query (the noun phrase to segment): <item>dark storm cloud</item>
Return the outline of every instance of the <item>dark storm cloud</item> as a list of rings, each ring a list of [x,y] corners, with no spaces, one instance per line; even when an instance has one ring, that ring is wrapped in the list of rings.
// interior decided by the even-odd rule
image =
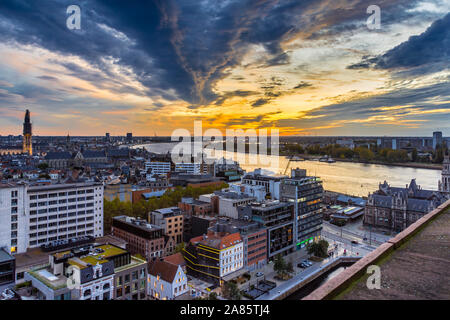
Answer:
[[[367,17],[365,10],[373,1],[355,0],[351,4],[335,0],[240,0],[220,1],[170,0],[138,1],[107,0],[78,1],[82,12],[81,30],[70,31],[66,27],[66,8],[73,4],[72,0],[21,1],[17,0],[1,0],[0,5],[0,41],[5,42],[36,45],[64,55],[79,56],[101,71],[101,73],[68,64],[64,64],[71,74],[102,88],[142,95],[156,96],[173,101],[181,98],[198,107],[223,97],[214,90],[217,81],[229,75],[230,68],[239,65],[250,44],[262,45],[270,55],[265,65],[270,66],[287,64],[290,60],[289,53],[282,49],[282,43],[301,34],[305,37],[312,36],[322,28],[329,28],[332,35],[348,30],[355,21],[364,22]],[[379,0],[377,4],[383,8],[383,16],[392,16],[386,23],[400,20],[406,9],[411,7],[418,1],[404,0]],[[142,92],[126,85],[112,70],[113,66],[129,67],[136,78],[146,89]],[[106,62],[104,57],[112,57],[113,62]],[[341,27],[348,22],[349,27]]]
[[[42,80],[57,81],[58,81],[58,78],[51,76],[43,75],[45,76],[38,76],[37,78],[41,79]]]
[[[421,74],[436,72],[443,69],[450,67],[450,12],[444,17],[434,22],[426,31],[419,35],[412,36],[406,41],[388,51],[382,55],[375,57],[366,57],[361,62],[349,66],[350,69],[363,69],[367,68],[384,69],[395,69],[402,68],[405,74]],[[406,73],[403,69],[407,69]]]
[[[238,119],[231,119],[225,122],[226,127],[227,126],[246,126],[244,125],[255,123],[268,124],[270,123],[266,120],[268,116],[269,116],[282,113],[280,112],[282,111],[277,111],[275,112],[271,112],[254,116],[249,116],[241,117]]]
[[[233,91],[229,91],[225,92],[222,94],[220,96],[215,102],[216,105],[222,105],[225,101],[226,100],[235,97],[245,97],[258,94],[258,92],[257,91],[245,90],[237,90]]]
[[[264,105],[268,103],[270,100],[262,98],[261,98],[259,99],[258,99],[251,104],[251,106],[255,108],[255,107],[259,107]]]
[[[302,81],[292,89],[300,89],[308,87],[311,87],[312,85],[311,83]]]

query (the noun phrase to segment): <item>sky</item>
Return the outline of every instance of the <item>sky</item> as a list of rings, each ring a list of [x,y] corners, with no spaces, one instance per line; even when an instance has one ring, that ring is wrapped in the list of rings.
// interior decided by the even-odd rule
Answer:
[[[0,5],[0,135],[21,134],[25,109],[31,110],[34,135],[124,135],[130,131],[136,136],[166,136],[181,128],[192,131],[195,120],[202,120],[203,129],[216,128],[225,134],[225,129],[278,129],[281,135],[320,135],[431,136],[433,131],[438,130],[450,137],[450,0],[162,0],[148,1],[94,0],[85,1],[43,0],[1,0]],[[74,4],[81,8],[81,28],[70,30],[66,24],[68,7]],[[380,29],[368,28],[367,21],[372,14],[366,10],[371,4],[380,7]]]

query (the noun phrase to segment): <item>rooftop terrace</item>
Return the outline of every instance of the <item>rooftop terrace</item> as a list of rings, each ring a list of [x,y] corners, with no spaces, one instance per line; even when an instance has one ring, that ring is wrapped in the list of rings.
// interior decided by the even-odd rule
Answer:
[[[108,261],[109,258],[122,254],[127,252],[127,251],[118,247],[108,244],[97,246],[87,254],[77,257],[71,257],[68,261],[70,264],[78,267],[82,269],[90,265],[102,264]],[[77,249],[70,250],[54,253],[54,258],[59,259],[75,254]]]

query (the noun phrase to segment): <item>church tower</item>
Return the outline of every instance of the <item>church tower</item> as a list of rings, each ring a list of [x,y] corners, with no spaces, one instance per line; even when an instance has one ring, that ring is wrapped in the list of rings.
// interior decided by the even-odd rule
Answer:
[[[23,153],[27,153],[32,156],[32,125],[30,121],[30,113],[28,109],[27,108],[23,125]]]
[[[441,177],[441,181],[439,181],[438,187],[440,192],[446,193],[447,198],[450,198],[450,162],[449,155],[448,151],[444,153],[443,167]]]

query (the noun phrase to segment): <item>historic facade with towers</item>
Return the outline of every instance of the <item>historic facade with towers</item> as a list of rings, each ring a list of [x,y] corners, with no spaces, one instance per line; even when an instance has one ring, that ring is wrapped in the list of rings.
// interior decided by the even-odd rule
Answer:
[[[444,156],[442,173],[441,175],[441,179],[438,184],[438,190],[445,195],[447,199],[450,199],[450,162],[449,155],[448,151],[447,151]]]
[[[412,179],[409,185],[404,188],[392,187],[386,181],[378,186],[380,189],[369,195],[366,203],[363,221],[364,225],[400,232],[406,228],[426,214],[434,209],[446,200],[445,196],[442,192],[431,190],[426,190],[417,185],[415,179]]]

